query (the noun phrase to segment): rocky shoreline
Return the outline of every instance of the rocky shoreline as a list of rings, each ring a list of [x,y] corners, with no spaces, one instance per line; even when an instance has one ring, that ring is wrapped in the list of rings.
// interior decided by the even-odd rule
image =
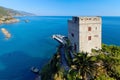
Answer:
[[[1,17],[0,20],[0,24],[7,24],[19,22],[21,20],[11,17]]]

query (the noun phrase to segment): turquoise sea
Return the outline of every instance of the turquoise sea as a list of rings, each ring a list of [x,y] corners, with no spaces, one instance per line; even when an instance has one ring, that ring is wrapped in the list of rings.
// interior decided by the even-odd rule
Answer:
[[[30,69],[33,66],[37,66],[40,70],[41,68],[52,56],[56,51],[56,49],[58,45],[59,44],[50,37],[54,34],[60,34],[68,36],[67,35],[67,20],[70,19],[71,19],[71,17],[59,16],[46,16],[42,17],[38,16],[33,16],[31,17],[16,17],[21,20],[19,23],[10,24],[6,24],[0,25],[0,28],[5,28],[11,33],[12,37],[8,40],[6,40],[2,32],[0,30],[0,80],[34,80],[36,76],[36,75],[31,72]],[[103,22],[102,31],[102,39],[103,43],[109,44],[119,45],[120,47],[120,17],[102,17]],[[30,22],[26,23],[25,22],[26,18]]]

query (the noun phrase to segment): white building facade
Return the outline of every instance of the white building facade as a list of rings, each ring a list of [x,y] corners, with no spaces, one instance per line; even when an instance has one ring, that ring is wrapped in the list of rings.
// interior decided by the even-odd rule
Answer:
[[[101,49],[101,44],[102,40],[101,37],[102,25],[102,21],[101,17],[73,17],[72,20],[68,20],[68,37],[70,41],[74,51],[77,52],[86,52],[91,53],[91,50],[94,49],[98,50]]]

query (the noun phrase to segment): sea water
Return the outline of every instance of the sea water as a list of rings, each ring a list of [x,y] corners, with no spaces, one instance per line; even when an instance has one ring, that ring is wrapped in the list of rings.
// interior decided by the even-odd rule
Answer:
[[[0,30],[0,80],[35,80],[33,79],[37,76],[29,70],[33,66],[37,67],[40,69],[45,65],[56,51],[57,47],[59,44],[54,40],[50,37],[54,34],[61,34],[67,36],[68,31],[67,28],[67,20],[72,18],[73,17],[59,16],[46,16],[42,17],[38,16],[34,16],[30,17],[18,17],[19,20],[20,18],[20,22],[12,24],[6,24],[0,25],[0,28],[5,28],[10,32],[12,36],[10,39],[6,40],[4,35]],[[107,44],[109,45],[113,44],[116,45],[120,45],[120,17],[102,17],[102,42]],[[28,22],[24,21],[26,20],[30,20]]]

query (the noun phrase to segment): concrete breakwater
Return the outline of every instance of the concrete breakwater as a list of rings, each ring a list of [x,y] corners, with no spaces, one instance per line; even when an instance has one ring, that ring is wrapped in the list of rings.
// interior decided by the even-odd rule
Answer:
[[[5,28],[1,28],[2,33],[5,35],[6,39],[10,38],[11,36],[11,35]]]

